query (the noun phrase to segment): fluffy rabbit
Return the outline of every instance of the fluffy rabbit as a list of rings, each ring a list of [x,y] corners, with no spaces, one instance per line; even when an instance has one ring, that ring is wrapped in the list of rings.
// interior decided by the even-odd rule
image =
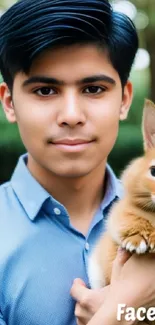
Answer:
[[[124,188],[124,197],[115,203],[112,208],[107,219],[106,230],[97,243],[96,247],[93,250],[89,260],[88,274],[92,288],[100,288],[110,283],[112,263],[116,255],[118,246],[123,246],[126,250],[140,254],[155,252],[155,105],[150,101],[146,99],[144,107],[142,127],[144,144],[144,154],[143,156],[132,161],[124,171],[121,178]]]

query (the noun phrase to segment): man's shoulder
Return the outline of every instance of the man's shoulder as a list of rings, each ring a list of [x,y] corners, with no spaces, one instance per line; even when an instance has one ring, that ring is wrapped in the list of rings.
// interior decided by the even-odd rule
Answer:
[[[9,181],[6,182],[1,184],[0,187],[0,192],[10,187],[11,186],[11,182]]]
[[[4,184],[0,185],[0,212],[1,210],[1,209],[6,207],[7,209],[8,205],[9,198],[11,195],[12,190],[11,187],[10,182],[5,182],[7,183],[2,183]]]
[[[15,216],[19,213],[18,212],[20,205],[20,203],[18,199],[16,194],[13,189],[10,181],[9,181],[1,185],[0,186],[0,226],[1,228],[2,224],[6,224],[10,222],[9,220],[14,216]]]
[[[7,207],[5,208],[9,208],[9,203],[12,198],[14,198],[15,199],[12,187],[11,188],[11,184],[9,180],[8,182],[6,182],[1,185],[0,186],[0,212],[1,210],[1,209]]]
[[[0,259],[2,254],[1,250],[1,246],[5,247],[4,246],[5,242],[6,252],[10,252],[17,247],[20,246],[25,237],[28,237],[30,232],[30,223],[28,218],[25,218],[25,212],[10,182],[9,182],[2,184],[0,187]]]

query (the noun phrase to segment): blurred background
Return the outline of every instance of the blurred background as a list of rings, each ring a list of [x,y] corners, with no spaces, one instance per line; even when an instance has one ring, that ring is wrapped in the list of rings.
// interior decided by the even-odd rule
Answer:
[[[133,20],[137,28],[139,34],[140,46],[132,70],[130,78],[133,83],[134,91],[134,97],[131,109],[127,121],[120,123],[120,129],[118,138],[114,148],[109,158],[109,163],[113,168],[117,175],[119,175],[123,168],[131,159],[140,155],[143,153],[143,147],[141,129],[141,123],[142,111],[145,98],[149,98],[155,102],[155,0],[134,0],[130,1],[124,0],[115,0],[111,2],[115,10],[125,13]],[[22,145],[18,131],[17,126],[8,123],[5,118],[1,106],[0,109],[0,183],[7,181],[10,177],[12,172],[14,169],[20,154],[25,152],[25,148]],[[14,0],[0,0],[0,15],[10,6],[16,1]]]

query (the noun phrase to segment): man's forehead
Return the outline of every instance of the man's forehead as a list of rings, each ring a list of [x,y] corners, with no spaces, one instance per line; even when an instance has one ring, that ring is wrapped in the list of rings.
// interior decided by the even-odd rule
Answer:
[[[91,82],[103,81],[113,85],[115,84],[117,80],[118,74],[110,62],[106,54],[98,50],[96,46],[89,45],[85,46],[77,45],[76,46],[62,47],[55,49],[51,49],[46,51],[39,56],[33,61],[28,74],[20,73],[22,78],[24,87],[33,83],[41,82],[41,83],[62,85],[69,84],[76,84],[78,85]]]
[[[86,70],[88,65],[90,70],[90,65],[92,65],[92,69],[94,66],[96,67],[100,65],[100,68],[103,63],[112,66],[112,64],[109,58],[107,51],[96,45],[86,44],[87,45],[83,45],[75,44],[77,45],[66,46],[62,46],[51,48],[48,49],[36,55],[31,65],[31,68],[32,72],[39,69],[43,68],[47,69],[52,66],[53,69],[57,69],[61,68],[66,65],[68,65],[71,67],[76,64],[76,66],[80,67],[80,65],[83,70],[85,68],[81,66],[84,65]]]

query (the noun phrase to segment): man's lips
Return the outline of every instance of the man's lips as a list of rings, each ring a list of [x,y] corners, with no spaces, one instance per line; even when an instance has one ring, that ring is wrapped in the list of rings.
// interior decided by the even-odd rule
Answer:
[[[57,148],[63,151],[74,152],[82,151],[83,150],[87,148],[91,145],[94,140],[75,139],[63,139],[54,142],[50,141],[51,145],[53,145]]]
[[[77,145],[87,143],[92,142],[92,140],[78,139],[61,139],[63,140],[58,140],[51,143],[56,144],[72,145]]]

